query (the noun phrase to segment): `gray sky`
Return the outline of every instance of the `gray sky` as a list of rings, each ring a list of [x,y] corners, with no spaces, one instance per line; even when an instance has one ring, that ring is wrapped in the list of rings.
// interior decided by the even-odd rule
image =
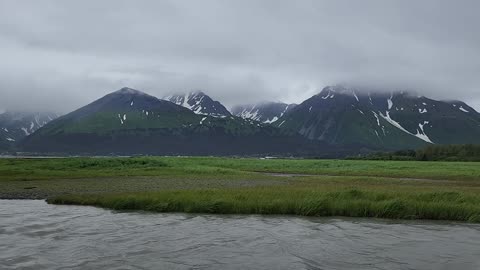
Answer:
[[[300,102],[321,90],[325,85],[341,83],[368,85],[390,89],[413,89],[432,98],[461,99],[480,110],[480,15],[480,1],[472,0],[373,1],[269,0],[136,1],[106,0],[98,1],[0,0],[0,109],[52,110],[67,112],[124,86],[135,88],[160,97],[168,93],[200,89],[228,106],[266,100],[292,102]]]

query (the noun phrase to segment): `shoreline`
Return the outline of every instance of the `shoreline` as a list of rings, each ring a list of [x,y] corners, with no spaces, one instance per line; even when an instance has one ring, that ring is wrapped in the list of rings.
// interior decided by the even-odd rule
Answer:
[[[268,189],[257,188],[259,189],[200,190],[165,191],[159,192],[122,194],[74,195],[61,196],[48,199],[46,203],[64,205],[83,205],[94,206],[114,210],[128,210],[167,213],[177,212],[182,213],[217,214],[278,215],[309,216],[329,217],[333,216],[394,219],[403,220],[436,220],[459,221],[473,223],[480,223],[480,208],[477,202],[464,203],[475,198],[464,194],[453,192],[420,192],[409,194],[396,192],[368,191],[354,188],[327,192],[307,190],[291,190],[287,188]]]
[[[39,199],[58,204],[92,205],[115,210],[142,210],[156,212],[174,212],[195,213],[321,216],[370,217],[413,220],[417,219],[446,220],[480,222],[480,163],[442,163],[391,161],[307,160],[280,160],[236,159],[205,157],[186,158],[158,157],[120,158],[0,159],[0,199]]]
[[[63,206],[67,207],[71,206],[80,207],[92,207],[108,211],[113,211],[113,213],[121,213],[146,214],[150,215],[161,214],[184,215],[205,216],[230,217],[260,217],[284,219],[287,218],[307,218],[305,219],[316,218],[347,221],[361,221],[385,224],[408,224],[415,223],[420,225],[425,224],[453,225],[457,224],[463,226],[468,225],[475,226],[479,226],[480,222],[476,223],[462,221],[446,220],[424,219],[397,219],[387,218],[365,217],[335,216],[312,216],[290,215],[285,214],[281,215],[271,214],[217,214],[205,213],[167,212],[159,212],[140,210],[117,210],[91,205],[63,204],[58,204],[48,203],[46,199],[0,199],[0,203],[2,200],[7,201],[30,201],[43,202],[47,205],[56,206]]]

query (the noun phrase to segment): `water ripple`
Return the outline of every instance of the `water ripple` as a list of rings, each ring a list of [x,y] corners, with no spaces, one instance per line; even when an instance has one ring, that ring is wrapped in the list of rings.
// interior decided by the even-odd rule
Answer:
[[[244,269],[480,269],[480,226],[457,223],[437,222],[409,222],[363,219],[315,218],[249,216],[229,216],[143,213],[109,211],[91,207],[63,206],[51,206],[42,201],[0,201],[0,269]]]

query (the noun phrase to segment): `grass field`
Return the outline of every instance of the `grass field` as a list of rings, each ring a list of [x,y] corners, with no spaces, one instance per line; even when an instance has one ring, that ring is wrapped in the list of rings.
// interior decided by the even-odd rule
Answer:
[[[241,214],[284,214],[318,216],[378,217],[404,219],[432,219],[480,222],[480,163],[444,162],[323,160],[258,159],[161,157],[144,157],[140,158],[78,158],[56,159],[0,159],[0,198],[48,198],[49,203],[91,205],[120,210],[144,210],[162,212],[179,212]]]

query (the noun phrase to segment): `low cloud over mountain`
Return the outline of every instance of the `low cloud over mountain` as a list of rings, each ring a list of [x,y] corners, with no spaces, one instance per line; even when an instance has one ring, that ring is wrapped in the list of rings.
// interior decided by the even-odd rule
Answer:
[[[0,58],[0,109],[67,112],[79,107],[114,89],[127,86],[148,91],[156,96],[201,89],[220,100],[229,108],[238,104],[251,104],[264,100],[298,103],[320,91],[324,86],[340,83],[391,90],[414,89],[433,98],[463,100],[480,110],[478,74],[480,67],[480,36],[478,32],[480,2],[471,0],[454,1],[428,0],[414,3],[407,1],[247,1],[86,1],[68,2],[55,0],[31,1],[1,1],[0,6]]]

